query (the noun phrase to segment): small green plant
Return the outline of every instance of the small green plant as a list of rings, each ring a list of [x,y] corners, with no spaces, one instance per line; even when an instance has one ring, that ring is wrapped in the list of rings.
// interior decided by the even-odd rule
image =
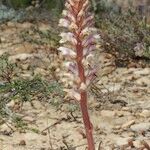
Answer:
[[[29,128],[29,130],[31,130],[33,132],[38,134],[39,133],[41,132],[37,129],[35,128]]]
[[[31,102],[32,105],[32,100],[36,98],[36,99],[41,100],[45,99],[47,100],[45,101],[50,100],[49,103],[55,103],[60,97],[63,97],[63,91],[61,85],[57,82],[50,82],[45,80],[47,79],[43,79],[39,76],[38,75],[33,77],[32,79],[23,79],[19,77],[18,78],[14,78],[16,67],[16,65],[9,62],[8,59],[9,54],[5,54],[0,57],[0,108],[1,114],[5,114],[4,108],[5,108],[7,103],[8,103],[12,100],[16,100],[20,102],[23,105],[24,102]],[[55,102],[54,101],[55,98]]]
[[[4,54],[0,57],[0,80],[2,80],[4,82],[9,82],[10,83],[13,77],[15,68],[15,64],[10,63],[8,60],[9,55],[6,53]]]
[[[58,32],[50,28],[48,30],[44,31],[39,30],[39,28],[37,27],[33,27],[30,29],[32,32],[32,36],[31,33],[29,35],[29,30],[25,30],[20,33],[20,37],[25,41],[39,45],[44,45],[48,44],[49,45],[52,47],[57,47],[57,46],[59,43],[60,38],[57,33]],[[33,37],[36,36],[35,38]]]
[[[16,128],[19,129],[23,130],[27,129],[27,123],[25,123],[21,117],[15,116],[13,119],[13,123],[14,123]]]
[[[103,50],[111,53],[118,52],[120,56],[126,55],[126,58],[134,58],[136,59],[137,57],[142,58],[150,59],[149,54],[148,56],[150,44],[150,28],[147,24],[145,27],[145,24],[134,11],[129,11],[129,12],[122,14],[113,14],[109,15],[106,13],[107,15],[102,16],[97,20],[97,24],[101,31],[102,42],[101,42]],[[139,52],[140,50],[144,52],[139,56],[136,55],[138,50]],[[137,47],[137,45],[141,45],[141,47]],[[134,50],[137,48],[137,51]]]
[[[64,0],[56,0],[58,1],[54,0],[52,0],[48,1],[50,0],[45,0],[44,4],[43,5],[44,7],[48,9],[53,11],[55,15],[59,15],[63,8]]]
[[[10,0],[9,5],[12,6],[14,6],[12,7],[16,9],[23,8],[24,8],[30,5],[31,1],[32,0]]]

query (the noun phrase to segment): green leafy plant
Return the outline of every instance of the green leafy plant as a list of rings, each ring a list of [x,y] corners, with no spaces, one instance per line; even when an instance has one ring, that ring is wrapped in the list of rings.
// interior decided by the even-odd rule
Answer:
[[[20,33],[20,37],[25,41],[32,43],[34,43],[38,45],[43,45],[48,44],[52,47],[57,47],[57,46],[59,43],[60,38],[59,37],[57,31],[56,31],[51,28],[47,29],[49,30],[43,31],[39,30],[39,28],[37,27],[33,27],[30,29],[32,32],[32,34],[28,32],[30,31],[28,29],[23,31]],[[36,36],[36,38],[33,37]]]
[[[8,59],[9,54],[5,54],[0,57],[0,81],[0,106],[1,114],[4,114],[5,112],[3,108],[5,108],[6,104],[10,102],[12,100],[16,100],[20,102],[22,104],[27,101],[32,103],[32,100],[36,98],[35,97],[40,100],[44,99],[48,100],[50,99],[49,103],[53,103],[53,99],[57,100],[57,97],[59,100],[59,97],[63,97],[63,93],[61,85],[58,82],[54,81],[52,82],[51,80],[50,82],[45,79],[43,79],[39,76],[38,75],[33,77],[32,79],[24,79],[20,77],[16,78],[14,78],[16,67],[16,65],[9,62]]]
[[[6,53],[7,54],[3,54],[0,58],[0,79],[6,82],[9,82],[10,83],[13,77],[15,68],[15,64],[10,63],[8,60],[9,55]]]
[[[129,10],[129,12],[122,14],[116,14],[106,15],[102,17],[99,17],[99,19],[97,23],[98,26],[101,30],[101,36],[103,41],[101,42],[103,50],[108,52],[111,53],[118,52],[120,56],[126,55],[126,58],[143,58],[150,59],[149,54],[148,56],[150,44],[150,28],[147,23],[146,25],[144,22],[144,20],[139,19],[139,16],[134,11],[130,12]],[[144,52],[142,54],[138,56],[136,51],[140,51],[140,50]],[[139,47],[137,47],[137,45],[142,45]]]
[[[10,0],[9,3],[10,6],[14,6],[12,7],[16,9],[20,8],[24,8],[28,6],[29,6],[29,5],[31,2],[31,0]]]

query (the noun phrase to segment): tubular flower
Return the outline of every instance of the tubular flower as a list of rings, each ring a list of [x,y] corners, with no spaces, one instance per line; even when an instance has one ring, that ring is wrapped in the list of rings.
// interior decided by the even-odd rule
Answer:
[[[61,53],[66,59],[64,64],[68,71],[66,77],[66,73],[63,80],[67,82],[69,82],[68,87],[63,91],[67,92],[68,96],[75,99],[79,101],[83,117],[83,120],[85,125],[87,138],[88,142],[88,146],[89,150],[93,150],[95,149],[93,145],[94,145],[93,139],[91,135],[92,126],[89,120],[89,116],[85,114],[87,113],[88,115],[87,108],[87,88],[91,81],[95,78],[96,68],[92,62],[93,62],[94,58],[93,52],[98,46],[98,41],[100,37],[97,33],[97,29],[93,27],[94,23],[93,18],[95,17],[90,13],[88,12],[89,6],[89,1],[87,0],[66,0],[65,6],[65,10],[62,13],[63,18],[59,20],[59,26],[67,28],[68,32],[64,32],[60,34],[61,38],[60,43],[63,44],[63,47],[59,47],[58,49]],[[72,80],[71,82],[69,81]]]
[[[96,29],[93,26],[93,15],[88,12],[89,5],[89,1],[87,0],[66,0],[65,6],[66,8],[63,12],[62,14],[63,18],[61,18],[59,22],[59,26],[64,27],[68,29],[68,32],[63,32],[60,34],[61,38],[60,43],[65,45],[63,47],[59,47],[58,49],[65,58],[71,58],[72,62],[69,61],[65,66],[68,68],[68,71],[76,76],[78,75],[82,81],[76,85],[76,89],[74,89],[80,93],[80,89],[81,83],[85,83],[86,86],[90,85],[89,84],[95,76],[94,75],[96,71],[95,67],[92,68],[92,66],[91,62],[93,58],[94,57],[93,52],[97,47],[97,41],[98,41],[100,37],[97,33]],[[89,72],[88,74],[85,72]],[[82,75],[80,74],[83,73]]]

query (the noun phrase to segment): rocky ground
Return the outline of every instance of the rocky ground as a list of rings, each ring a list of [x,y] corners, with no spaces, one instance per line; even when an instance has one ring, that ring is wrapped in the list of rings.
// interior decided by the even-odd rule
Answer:
[[[89,98],[89,106],[91,118],[94,128],[94,136],[97,150],[99,146],[103,150],[118,150],[123,149],[125,150],[130,149],[137,150],[143,147],[148,150],[150,149],[150,68],[148,64],[143,67],[139,64],[129,65],[129,67],[121,68],[116,67],[115,63],[115,59],[112,55],[105,52],[99,52],[98,58],[100,67],[98,71],[98,77],[91,87]],[[9,121],[4,121],[0,126],[0,149],[3,150],[56,150],[54,149],[63,150],[86,150],[86,140],[80,112],[77,110],[71,114],[67,109],[68,105],[64,103],[59,109],[45,102],[44,104],[38,100],[33,100],[34,107],[28,102],[24,103],[23,108],[15,113],[22,117],[23,123],[20,122],[21,129],[17,127]],[[1,31],[0,34],[0,55],[6,52],[10,53],[9,61],[17,64],[18,69],[16,75],[23,78],[33,78],[31,77],[37,74],[41,74],[45,78],[54,79],[60,81],[56,73],[59,72],[60,58],[57,54],[54,48],[55,44],[44,37],[40,38],[40,34],[35,33],[35,25],[29,22],[19,23],[9,22],[0,26]],[[43,23],[39,23],[38,26],[40,33],[46,33],[53,28],[48,25],[50,24]],[[16,104],[12,101],[7,104],[11,109]],[[54,72],[50,71],[53,67]],[[39,44],[40,41],[43,44]]]

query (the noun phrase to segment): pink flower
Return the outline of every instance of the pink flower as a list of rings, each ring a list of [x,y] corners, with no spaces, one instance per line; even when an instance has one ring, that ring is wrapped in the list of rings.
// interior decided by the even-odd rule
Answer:
[[[61,51],[63,56],[67,56],[71,58],[76,58],[76,53],[71,49],[64,47],[59,47],[58,50]]]
[[[62,18],[64,19],[60,19],[59,22],[59,26],[66,27],[67,27],[71,24],[70,23],[67,19]]]
[[[60,40],[60,44],[61,43],[71,42],[71,44],[76,45],[77,44],[77,40],[75,38],[73,33],[69,32],[66,33],[64,32],[59,35],[63,38]]]

